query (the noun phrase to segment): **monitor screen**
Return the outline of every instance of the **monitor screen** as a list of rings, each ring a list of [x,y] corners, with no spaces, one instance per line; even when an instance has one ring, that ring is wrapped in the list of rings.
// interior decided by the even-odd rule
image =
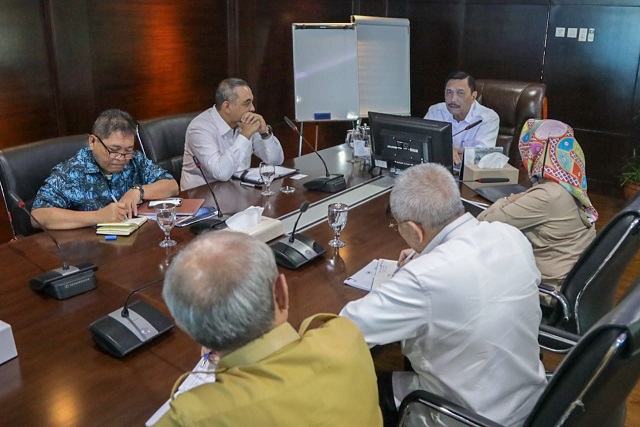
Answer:
[[[453,172],[452,137],[452,128],[450,123],[423,119],[415,117],[394,115],[374,112],[369,112],[369,123],[371,131],[372,145],[372,158],[375,166],[391,170],[401,170],[417,164],[429,162],[442,164],[449,170]]]

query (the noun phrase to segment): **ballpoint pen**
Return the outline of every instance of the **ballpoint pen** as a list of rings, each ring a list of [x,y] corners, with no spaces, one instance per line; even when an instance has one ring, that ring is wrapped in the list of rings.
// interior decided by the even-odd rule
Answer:
[[[393,272],[392,276],[396,274],[400,269],[416,255],[416,251],[412,251],[403,261],[406,263],[401,266],[398,266],[394,272]]]
[[[211,352],[207,352],[203,357],[201,364],[201,367],[204,367],[208,365],[211,356]]]
[[[248,183],[250,182],[241,181],[240,184],[244,186],[253,188],[260,189],[262,188],[262,186],[258,184]]]

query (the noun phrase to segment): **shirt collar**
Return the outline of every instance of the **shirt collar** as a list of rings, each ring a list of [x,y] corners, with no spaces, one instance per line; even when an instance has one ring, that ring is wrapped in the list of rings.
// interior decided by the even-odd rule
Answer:
[[[230,132],[234,132],[235,130],[231,128],[225,120],[221,116],[215,106],[211,108],[211,113],[215,127],[219,130],[220,135],[224,135]]]
[[[300,336],[287,321],[259,338],[232,352],[220,359],[219,368],[231,368],[236,366],[252,364],[262,360],[286,346],[296,341],[300,340]]]
[[[482,118],[478,111],[478,107],[479,103],[475,99],[470,109],[464,120],[465,122],[470,123],[477,121],[477,120]]]
[[[475,99],[470,109],[463,121],[459,122],[455,119],[453,115],[448,109],[445,101],[444,106],[444,117],[445,121],[461,123],[467,123],[469,124],[483,117],[477,112],[479,103]]]
[[[474,226],[479,221],[469,213],[464,214],[443,228],[429,243],[421,253],[423,255],[433,251],[438,246],[442,244],[451,238],[463,232],[468,228]]]
[[[85,165],[87,173],[102,173],[101,169],[95,160],[92,150],[88,147],[84,147],[80,157],[80,159]]]

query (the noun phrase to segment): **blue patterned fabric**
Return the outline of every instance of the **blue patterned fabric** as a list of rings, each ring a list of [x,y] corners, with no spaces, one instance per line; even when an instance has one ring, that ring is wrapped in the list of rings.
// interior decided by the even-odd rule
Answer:
[[[122,171],[112,175],[111,182],[107,179],[98,166],[89,147],[84,147],[78,151],[74,157],[59,164],[53,168],[52,172],[38,192],[32,208],[54,207],[79,211],[94,211],[102,208],[113,202],[112,195],[119,200],[132,186],[150,184],[162,179],[173,179],[172,175],[160,167],[156,165],[139,151],[135,151],[135,156],[127,163]]]

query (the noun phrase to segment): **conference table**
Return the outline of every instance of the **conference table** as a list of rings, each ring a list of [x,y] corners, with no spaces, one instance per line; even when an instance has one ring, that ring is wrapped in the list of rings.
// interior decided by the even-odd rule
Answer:
[[[65,300],[56,300],[31,290],[28,284],[30,278],[62,265],[56,246],[44,232],[0,245],[0,319],[11,325],[19,356],[0,366],[0,424],[57,426],[142,425],[169,397],[172,386],[180,375],[191,370],[199,359],[200,347],[187,335],[176,327],[121,359],[110,356],[94,344],[88,328],[92,322],[121,307],[130,292],[147,284],[158,283],[138,293],[131,300],[142,299],[170,317],[161,295],[162,279],[174,255],[195,237],[188,228],[174,228],[171,235],[178,243],[174,248],[159,248],[163,233],[154,222],[149,221],[131,235],[109,243],[92,228],[54,232],[69,263],[94,262],[97,266],[97,289]],[[389,191],[385,190],[349,210],[347,225],[341,235],[347,244],[338,251],[326,245],[334,234],[325,220],[302,231],[328,249],[326,254],[297,270],[279,269],[287,277],[290,299],[290,321],[296,329],[303,319],[318,312],[336,313],[348,302],[364,296],[364,291],[346,285],[342,282],[375,258],[395,259],[406,246],[399,234],[390,228]],[[324,167],[314,153],[284,162],[286,166],[293,167],[308,176],[297,181],[288,177],[273,182],[275,196],[263,197],[258,189],[242,186],[236,181],[212,183],[223,212],[238,212],[250,206],[263,206],[265,217],[280,218],[295,215],[303,201],[309,201],[312,207],[336,195],[305,190],[302,185],[307,180],[324,175]],[[356,189],[380,178],[369,173],[369,167],[360,163],[348,163],[352,152],[345,144],[321,151],[331,172],[345,174],[348,189]],[[205,205],[214,205],[207,185],[181,193],[182,198],[205,198]],[[278,191],[281,185],[293,185],[297,190],[287,195]]]

